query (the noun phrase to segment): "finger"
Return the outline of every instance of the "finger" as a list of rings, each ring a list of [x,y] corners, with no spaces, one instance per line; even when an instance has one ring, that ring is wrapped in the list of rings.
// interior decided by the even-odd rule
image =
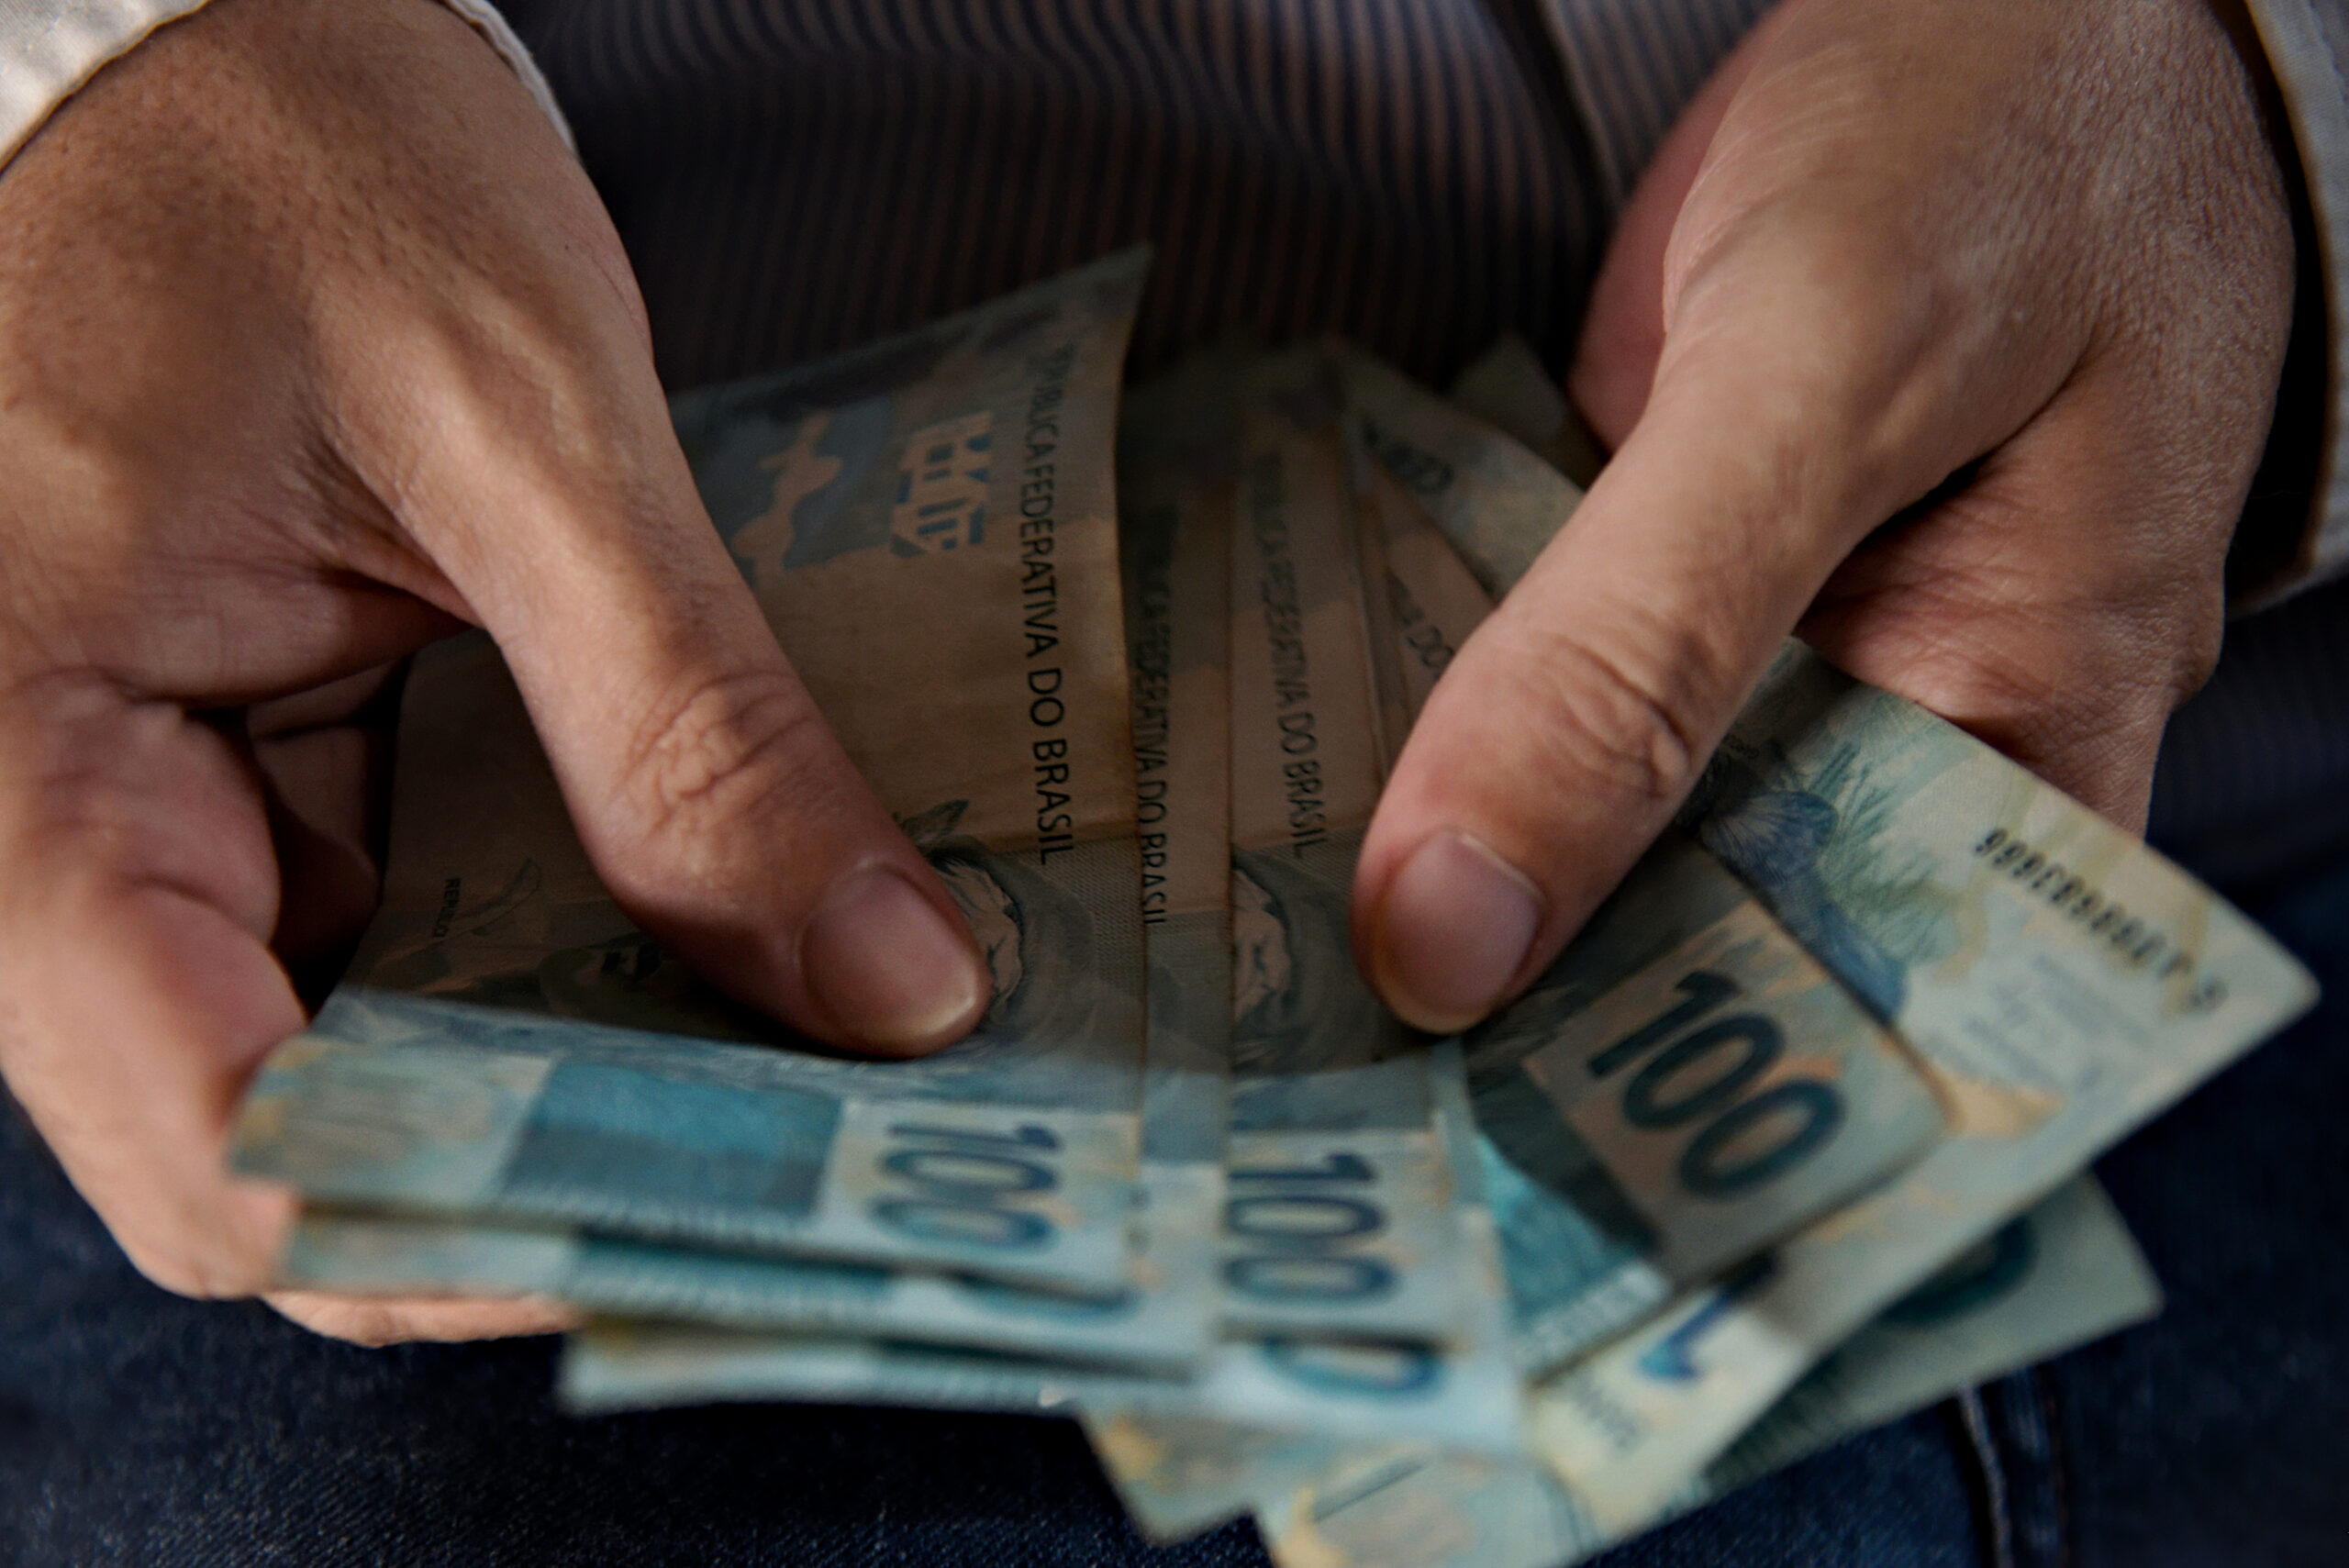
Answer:
[[[576,221],[546,238],[528,230],[486,246],[457,280],[451,310],[357,309],[334,347],[357,388],[341,419],[344,457],[420,544],[506,653],[587,851],[628,913],[725,990],[826,1041],[894,1054],[936,1049],[968,1031],[990,998],[987,973],[959,910],[851,763],[790,667],[701,506],[672,429],[620,250],[583,179],[526,101],[518,100],[511,138],[547,155],[515,169],[542,210],[569,211]]]
[[[549,1298],[370,1297],[283,1290],[263,1296],[266,1304],[296,1324],[328,1337],[375,1347],[415,1340],[456,1341],[559,1333],[577,1328],[585,1320],[577,1309]]]
[[[2217,658],[2224,612],[2222,578],[2212,570],[2238,504],[2232,486],[2180,484],[2170,449],[2116,402],[2124,395],[2106,376],[2077,381],[1984,463],[1964,489],[1903,523],[1898,535],[1858,550],[1831,575],[1798,630],[1823,655],[1857,678],[1898,693],[1950,719],[2121,828],[2140,830],[2146,817],[2156,752],[2169,714],[2205,681]]]
[[[224,1154],[238,1100],[263,1056],[304,1024],[304,1013],[265,944],[275,919],[276,891],[267,826],[243,762],[224,737],[166,705],[129,703],[102,681],[58,677],[17,685],[0,710],[0,1069],[61,1163],[138,1267],[164,1286],[195,1296],[246,1296],[266,1284],[294,1207],[290,1195],[228,1176]]]
[[[243,731],[263,792],[281,883],[280,911],[271,947],[300,981],[312,969],[329,984],[374,912],[380,893],[380,866],[388,805],[388,779],[402,665],[386,666],[247,710]]]
[[[559,433],[503,399],[475,406],[478,427],[455,441],[434,432],[443,453],[422,477],[409,512],[499,643],[512,668],[585,845],[606,884],[630,915],[722,988],[827,1041],[898,1054],[937,1048],[967,1032],[989,999],[985,970],[962,915],[855,770],[790,668],[701,506],[650,385],[642,396],[595,413],[604,431],[596,462],[562,462]],[[483,516],[505,520],[491,541],[467,524]]]
[[[1390,1006],[1418,1028],[1449,1033],[1475,1021],[1540,971],[1670,817],[1741,700],[1831,564],[1838,536],[1815,519],[1801,528],[1774,528],[1778,483],[1764,455],[1717,441],[1670,447],[1682,427],[1653,412],[1598,481],[1575,518],[1454,658],[1415,726],[1378,808],[1359,864],[1355,894],[1357,953],[1365,972]]]
[[[267,1287],[297,1207],[292,1194],[227,1173],[227,1142],[247,1084],[271,1049],[301,1028],[305,1015],[265,944],[279,914],[269,826],[250,762],[227,736],[166,705],[128,703],[105,681],[50,677],[21,685],[0,712],[0,1070],[69,1175],[139,1270],[163,1286],[197,1297],[243,1296]],[[572,1325],[569,1312],[551,1302],[349,1301],[292,1292],[281,1307],[323,1332],[368,1342],[551,1331]]]
[[[2027,265],[2029,228],[2003,247],[1901,217],[1965,211],[1976,171],[1952,164],[1943,128],[1976,109],[1967,85],[1916,84],[1916,113],[1874,113],[1900,74],[1897,57],[1860,54],[1816,6],[1786,6],[1723,112],[1670,230],[1660,270],[1662,343],[1638,421],[1575,516],[1452,663],[1408,740],[1364,844],[1354,892],[1356,956],[1390,1006],[1423,1029],[1454,1030],[1482,1017],[1545,965],[1668,819],[1763,669],[1836,564],[1872,529],[2006,439],[2048,402],[2088,350],[2088,319],[2050,270]],[[1993,292],[2009,309],[1976,309]]]
[[[2028,364],[1996,396],[1974,394],[1897,270],[1874,271],[1827,236],[1765,221],[1697,264],[1643,417],[1575,515],[1451,664],[1410,737],[1364,843],[1355,894],[1357,957],[1383,996],[1406,1020],[1435,1031],[1466,1027],[1539,973],[1666,822],[1764,668],[1834,566],[1865,534],[1989,443],[2018,396],[2043,399]]]

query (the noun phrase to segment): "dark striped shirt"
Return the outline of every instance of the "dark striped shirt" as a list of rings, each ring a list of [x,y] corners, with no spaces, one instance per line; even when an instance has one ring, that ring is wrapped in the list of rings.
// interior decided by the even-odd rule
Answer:
[[[1690,0],[1643,75],[1610,77],[1635,118],[1596,136],[1537,0],[543,0],[507,6],[569,109],[587,165],[609,201],[644,284],[665,376],[681,384],[807,357],[916,323],[1142,239],[1162,256],[1137,342],[1137,368],[1236,328],[1275,339],[1324,328],[1349,334],[1423,375],[1442,375],[1506,327],[1555,353],[1565,347],[1630,158],[1640,159],[1759,0]],[[1641,40],[1579,18],[1573,24],[1605,50],[1637,51]]]

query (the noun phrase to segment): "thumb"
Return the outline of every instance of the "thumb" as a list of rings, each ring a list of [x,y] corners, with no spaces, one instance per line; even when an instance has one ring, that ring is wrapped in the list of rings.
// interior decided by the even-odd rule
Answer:
[[[1355,891],[1357,957],[1388,1005],[1417,1028],[1449,1033],[1472,1024],[1538,975],[1667,822],[1778,647],[1831,572],[1871,527],[1922,495],[1967,457],[1968,433],[1930,413],[1946,406],[1928,343],[1902,330],[1899,312],[1865,307],[1866,288],[1774,239],[1716,256],[1686,295],[1641,420],[1571,519],[1449,666],[1409,738],[1365,840]]]
[[[1886,6],[1859,35],[1820,6],[1787,4],[1752,42],[1686,133],[1705,145],[1691,176],[1687,146],[1652,193],[1645,249],[1672,212],[1661,258],[1624,265],[1658,292],[1661,338],[1642,406],[1638,342],[1620,348],[1620,411],[1637,421],[1573,517],[1447,668],[1398,761],[1359,859],[1354,904],[1357,958],[1389,1006],[1423,1029],[1456,1031],[1515,994],[1549,962],[1670,818],[1763,671],[1832,572],[1869,531],[2005,440],[2056,394],[2085,351],[2090,306],[2063,268],[2039,262],[2078,195],[2061,168],[2033,182],[1998,181],[1998,138],[1952,153],[1950,127],[1972,124],[1986,88],[1975,79],[1927,83],[1931,102],[1892,95],[1920,45],[1902,28],[1931,11]]]
[[[439,411],[429,430],[399,428],[417,451],[393,509],[507,657],[589,856],[628,914],[721,989],[824,1041],[892,1055],[934,1050],[968,1032],[990,999],[988,974],[960,911],[852,765],[790,666],[700,504],[633,319],[603,296],[548,328],[563,350],[521,372],[492,347],[440,340],[415,369],[431,395],[409,401]]]

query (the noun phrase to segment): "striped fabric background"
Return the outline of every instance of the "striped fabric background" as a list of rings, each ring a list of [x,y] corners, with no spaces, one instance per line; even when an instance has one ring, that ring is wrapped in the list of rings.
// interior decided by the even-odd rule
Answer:
[[[2210,684],[2172,718],[2158,766],[2147,838],[2225,891],[2245,895],[2312,868],[2349,848],[2349,580],[2336,579],[2229,627],[2223,656]]]
[[[1559,47],[1574,92],[1586,109],[1596,167],[1614,202],[1625,197],[1680,111],[1717,64],[1770,6],[1773,0],[1693,0],[1678,4],[1642,4],[1636,0],[1538,0]]]
[[[552,80],[640,270],[667,378],[680,385],[821,353],[937,316],[1141,239],[1156,241],[1162,257],[1136,350],[1138,370],[1236,326],[1274,337],[1329,328],[1353,335],[1422,374],[1442,375],[1508,326],[1553,352],[1565,349],[1611,201],[1535,6],[1442,0],[529,0],[507,7]]]

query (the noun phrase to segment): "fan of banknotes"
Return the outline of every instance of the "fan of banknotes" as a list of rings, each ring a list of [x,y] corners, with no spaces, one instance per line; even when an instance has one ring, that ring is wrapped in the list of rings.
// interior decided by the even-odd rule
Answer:
[[[241,1113],[234,1164],[305,1195],[284,1277],[314,1289],[551,1296],[595,1315],[566,1346],[560,1395],[581,1412],[731,1399],[1064,1412],[1080,1419],[1141,1529],[1167,1540],[1251,1512],[1286,1568],[1542,1568],[1582,1557],[1840,1437],[2153,1313],[2159,1292],[2087,1162],[2310,1003],[2312,982],[2253,926],[2147,849],[1945,723],[1787,645],[1665,838],[1522,1000],[1457,1040],[1414,1037],[1379,1006],[1353,965],[1346,917],[1353,863],[1388,764],[1453,652],[1576,506],[1588,458],[1531,353],[1503,343],[1446,399],[1342,344],[1208,352],[1120,396],[1123,350],[1147,258],[1126,254],[841,360],[679,397],[674,418],[710,512],[792,660],[852,755],[965,910],[994,972],[993,1008],[968,1040],[918,1063],[865,1063],[816,1050],[719,997],[629,922],[594,876],[497,651],[470,637],[420,655],[406,692],[385,901],[342,985],[263,1072]]]

